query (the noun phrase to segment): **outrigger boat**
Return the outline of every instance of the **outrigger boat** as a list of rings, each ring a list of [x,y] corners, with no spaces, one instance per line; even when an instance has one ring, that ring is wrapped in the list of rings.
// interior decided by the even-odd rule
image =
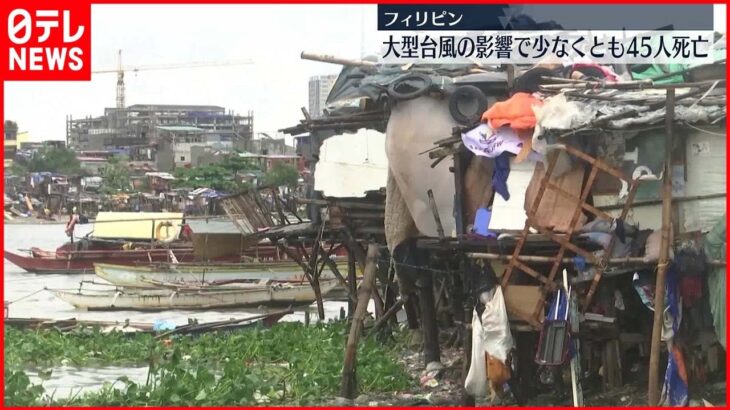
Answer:
[[[97,276],[114,285],[123,287],[152,288],[156,287],[151,281],[174,283],[207,284],[236,281],[256,281],[267,280],[275,282],[307,283],[307,280],[300,266],[292,262],[273,263],[217,264],[163,264],[144,266],[130,266],[99,263],[94,264],[96,276]],[[336,279],[333,273],[325,269],[320,276],[320,281]]]
[[[130,266],[145,264],[168,262],[192,262],[198,259],[192,242],[186,239],[180,233],[183,214],[179,213],[121,213],[110,212],[98,214],[94,227],[93,234],[65,244],[53,251],[45,250],[35,247],[20,253],[4,250],[4,258],[28,272],[56,274],[75,274],[94,273],[94,263],[105,263]],[[275,245],[259,243],[227,255],[218,255],[207,259],[217,262],[237,263],[254,259],[261,260],[281,261],[284,259]]]
[[[47,289],[57,297],[79,309],[94,310],[135,310],[144,311],[214,309],[241,307],[309,304],[315,300],[315,294],[309,283],[297,284],[285,284],[279,283],[263,285],[257,284],[234,284],[193,288],[174,284],[156,283],[158,289],[81,290],[73,291]],[[323,296],[338,286],[338,282],[334,280],[320,282],[321,292]]]

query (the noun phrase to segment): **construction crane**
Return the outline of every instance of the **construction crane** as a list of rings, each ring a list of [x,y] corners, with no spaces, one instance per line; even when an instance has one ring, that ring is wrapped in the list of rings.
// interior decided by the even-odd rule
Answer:
[[[92,74],[102,74],[117,73],[116,98],[116,108],[121,109],[125,108],[125,87],[124,78],[125,72],[129,71],[133,72],[159,70],[166,70],[177,69],[210,67],[244,65],[253,64],[253,60],[235,60],[212,62],[195,62],[168,64],[149,65],[126,67],[122,65],[122,50],[118,50],[118,64],[116,69],[92,70]]]

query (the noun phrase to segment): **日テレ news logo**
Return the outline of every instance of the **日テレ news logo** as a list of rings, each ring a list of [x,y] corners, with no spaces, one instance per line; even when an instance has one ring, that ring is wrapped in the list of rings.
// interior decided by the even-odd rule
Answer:
[[[1,6],[6,23],[5,44],[2,60],[3,68],[4,80],[90,80],[90,5],[54,2],[21,2],[11,1]]]

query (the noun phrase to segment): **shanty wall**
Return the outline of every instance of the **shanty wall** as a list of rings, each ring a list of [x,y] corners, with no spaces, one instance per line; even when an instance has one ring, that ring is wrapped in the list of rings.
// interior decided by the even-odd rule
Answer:
[[[327,197],[351,198],[356,197],[365,197],[367,191],[375,191],[386,187],[387,181],[388,163],[385,151],[385,135],[375,130],[361,129],[355,134],[345,134],[334,136],[324,141],[320,149],[320,157],[315,170],[315,190],[320,191]]]
[[[677,198],[726,193],[726,141],[724,136],[716,135],[726,133],[725,126],[715,127],[704,126],[703,128],[712,134],[685,127],[675,127],[675,138],[677,142],[673,154],[673,198]],[[675,203],[673,221],[677,232],[707,231],[725,214],[726,198],[714,198]],[[645,135],[639,135],[627,144],[627,151],[631,151],[634,147],[639,146],[639,164],[646,164],[659,176],[664,149],[662,142],[664,137],[663,130]],[[636,206],[629,212],[628,223],[638,223],[642,229],[661,229],[661,204],[647,206]],[[650,200],[661,200],[661,181],[643,181],[635,202]],[[597,206],[616,204],[617,200],[616,194],[608,195],[594,194],[594,201]],[[613,210],[608,212],[616,217],[620,214],[620,210]]]
[[[726,137],[695,131],[688,134],[686,147],[687,169],[687,180],[685,186],[685,196],[707,195],[726,192]],[[708,231],[725,214],[726,206],[726,197],[716,199],[707,199],[699,201],[687,202],[680,204],[683,231]],[[726,134],[725,126],[712,128],[704,127],[702,128],[715,133]]]

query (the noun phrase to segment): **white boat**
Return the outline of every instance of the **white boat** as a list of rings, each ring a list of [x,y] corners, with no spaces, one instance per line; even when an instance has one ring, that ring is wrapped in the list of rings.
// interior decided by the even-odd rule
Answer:
[[[308,283],[300,285],[279,283],[268,285],[228,285],[216,286],[212,289],[194,289],[190,288],[172,289],[131,289],[70,291],[49,289],[55,296],[79,309],[94,310],[129,310],[154,311],[178,309],[183,310],[227,308],[266,305],[284,305],[307,304],[315,300],[314,291]],[[319,283],[323,297],[338,285],[337,281],[331,280]]]
[[[125,287],[150,288],[157,288],[151,281],[172,283],[205,284],[234,280],[241,281],[259,281],[268,280],[277,282],[308,283],[299,265],[280,267],[269,264],[228,266],[224,265],[200,265],[168,264],[157,266],[131,266],[95,263],[94,269],[97,276],[115,285]],[[335,275],[329,271],[323,270],[320,277],[320,281],[335,280]]]

